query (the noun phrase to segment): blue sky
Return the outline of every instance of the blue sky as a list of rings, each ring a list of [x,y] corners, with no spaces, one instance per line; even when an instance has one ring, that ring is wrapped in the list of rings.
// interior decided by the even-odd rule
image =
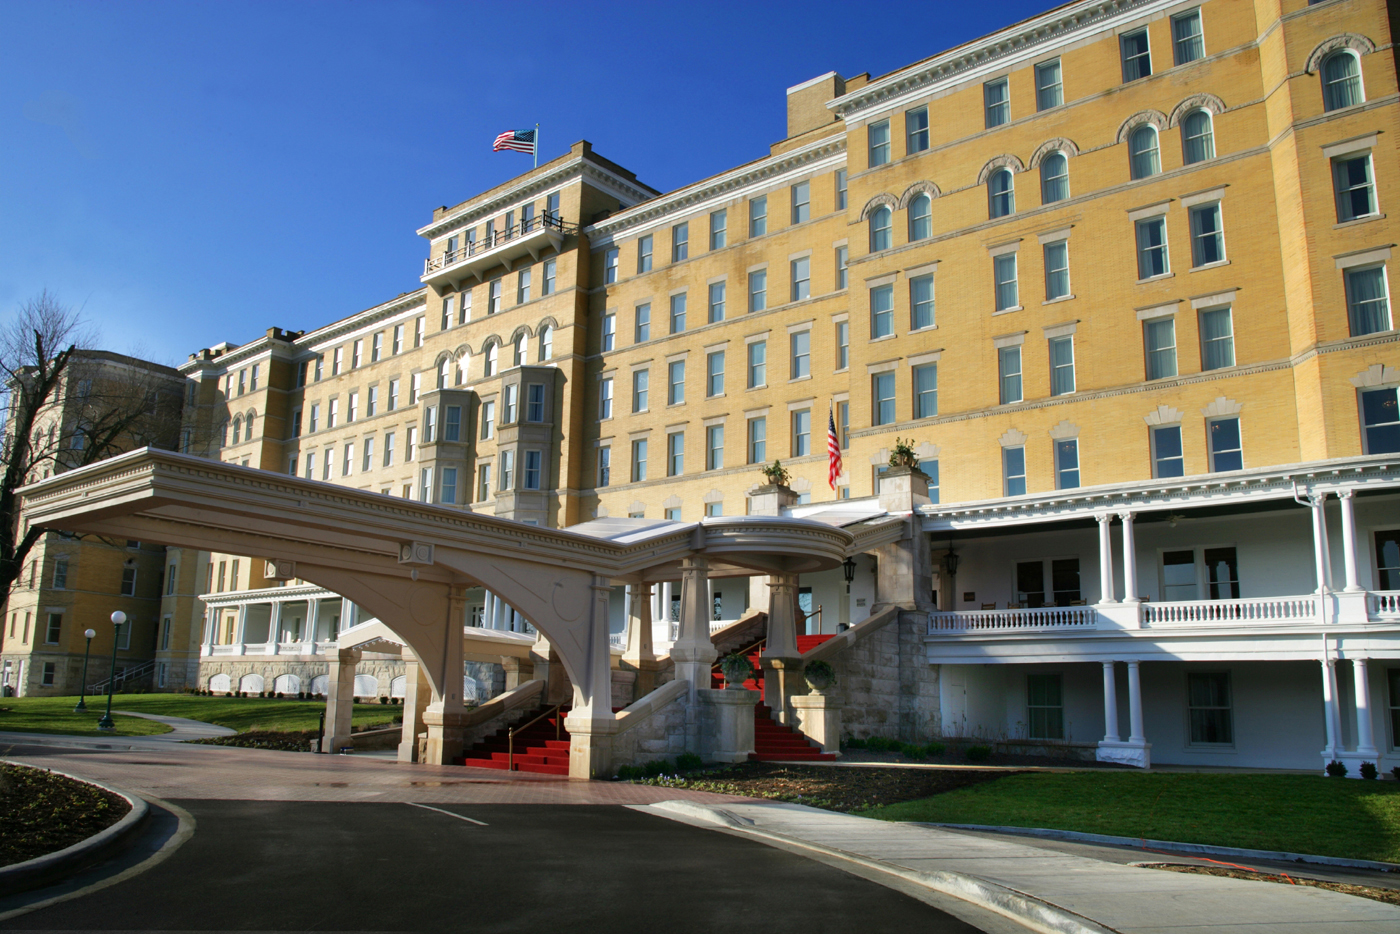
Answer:
[[[885,2],[872,22],[850,21],[848,2],[617,3],[245,2],[0,2],[0,316],[47,287],[99,325],[105,347],[173,364],[221,339],[241,343],[271,327],[313,328],[415,288],[427,244],[414,234],[437,205],[455,203],[531,167],[529,155],[490,152],[492,138],[505,129],[541,124],[543,162],[580,138],[665,191],[762,155],[785,132],[785,88],[830,70],[879,75],[1049,8],[1047,0]]]

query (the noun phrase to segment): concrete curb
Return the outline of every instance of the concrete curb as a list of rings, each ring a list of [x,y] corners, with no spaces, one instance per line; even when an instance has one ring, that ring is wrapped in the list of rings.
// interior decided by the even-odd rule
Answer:
[[[1166,850],[1184,855],[1198,854],[1284,862],[1293,862],[1386,872],[1400,872],[1400,864],[1378,861],[1347,859],[1279,851],[1269,851],[1106,835],[1052,829],[926,822],[911,822],[923,826],[959,830],[998,833],[1128,847],[1143,850],[1147,849]]]
[[[149,815],[149,807],[143,798],[108,785],[56,770],[46,771],[105,790],[128,801],[132,809],[121,820],[97,834],[61,850],[8,866],[0,867],[0,896],[7,896],[34,889],[70,876],[82,869],[100,861],[129,844],[132,838],[144,825]],[[0,760],[6,764],[31,768],[35,766],[8,760]]]
[[[1006,917],[1044,934],[1118,934],[1113,929],[1028,894],[969,874],[946,871],[917,871],[862,855],[789,836],[778,832],[758,829],[754,823],[721,807],[709,806],[692,801],[675,799],[637,807],[642,810],[657,810],[713,824],[743,835],[777,842],[855,864],[872,871],[892,876],[939,893],[965,901]]]

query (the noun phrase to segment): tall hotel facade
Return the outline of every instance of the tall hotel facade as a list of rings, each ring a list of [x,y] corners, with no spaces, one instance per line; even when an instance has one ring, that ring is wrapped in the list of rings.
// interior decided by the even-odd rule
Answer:
[[[902,603],[919,618],[921,716],[899,721],[905,733],[969,735],[1121,761],[1316,767],[1319,756],[1400,762],[1400,355],[1389,279],[1400,168],[1395,11],[1382,0],[1083,0],[878,78],[825,74],[788,90],[788,134],[762,158],[664,194],[579,142],[564,156],[431,216],[419,288],[320,328],[200,351],[181,368],[195,387],[190,437],[213,428],[217,459],[554,527],[610,516],[689,522],[748,513],[760,466],[778,460],[791,472],[791,515],[880,508],[881,477],[899,438],[910,442],[929,481],[909,502],[925,556]],[[311,585],[264,580],[261,560],[185,552],[173,558],[201,581],[206,609],[159,658],[204,688],[309,690],[338,631],[359,621],[355,606]],[[810,629],[829,632],[865,619],[880,596],[866,555],[847,593],[840,570],[801,579]],[[524,631],[528,626],[487,591],[476,591],[467,624]],[[715,618],[733,620],[760,603],[760,580],[715,593]],[[845,469],[834,490],[828,484],[827,412],[836,422]],[[658,586],[656,642],[664,651],[673,596]],[[390,693],[396,671],[388,660],[356,693]],[[863,704],[854,678],[844,703]],[[619,584],[616,629],[626,626]]]

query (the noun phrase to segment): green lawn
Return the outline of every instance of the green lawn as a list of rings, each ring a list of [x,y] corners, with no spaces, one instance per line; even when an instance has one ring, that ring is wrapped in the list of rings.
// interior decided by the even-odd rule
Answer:
[[[255,730],[281,732],[316,730],[320,713],[325,710],[325,702],[278,699],[213,697],[176,694],[130,694],[114,696],[113,709],[192,719],[229,727],[242,733]],[[76,697],[23,697],[0,699],[0,730],[90,735],[100,735],[94,726],[105,708],[106,698],[88,698],[89,715],[73,714]],[[402,708],[394,705],[355,704],[353,721],[357,726],[390,725],[400,716]],[[119,735],[147,735],[169,731],[165,726],[152,721],[114,715]]]
[[[868,810],[864,816],[894,820],[1049,828],[1132,837],[1400,862],[1400,783],[1273,774],[1134,773],[1088,771],[1018,774],[929,798]]]

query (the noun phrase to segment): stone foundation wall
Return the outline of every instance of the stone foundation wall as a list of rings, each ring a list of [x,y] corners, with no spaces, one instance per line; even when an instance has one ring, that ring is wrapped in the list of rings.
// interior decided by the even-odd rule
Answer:
[[[614,770],[623,765],[639,765],[661,759],[673,759],[687,750],[687,694],[683,692],[669,703],[654,712],[645,722],[613,737],[612,764]]]
[[[938,669],[928,664],[923,638],[927,630],[927,614],[902,611],[898,617],[854,644],[831,660],[837,674],[837,683],[831,692],[842,702],[843,735],[861,738],[884,736],[907,742],[928,741],[941,736]]]
[[[316,679],[328,677],[329,663],[323,656],[290,656],[257,656],[205,657],[198,662],[197,686],[204,690],[212,690],[211,683],[217,675],[228,675],[230,683],[229,690],[238,691],[246,675],[261,675],[263,685],[259,691],[275,692],[276,679],[283,675],[293,675],[300,681],[297,691],[323,693],[314,689]],[[505,691],[505,671],[500,664],[467,660],[464,664],[464,676],[473,680],[464,682],[464,702],[469,705],[482,703]],[[356,696],[389,697],[394,679],[405,676],[405,665],[400,657],[366,652],[356,666],[356,676],[368,675],[376,680],[375,690]]]

